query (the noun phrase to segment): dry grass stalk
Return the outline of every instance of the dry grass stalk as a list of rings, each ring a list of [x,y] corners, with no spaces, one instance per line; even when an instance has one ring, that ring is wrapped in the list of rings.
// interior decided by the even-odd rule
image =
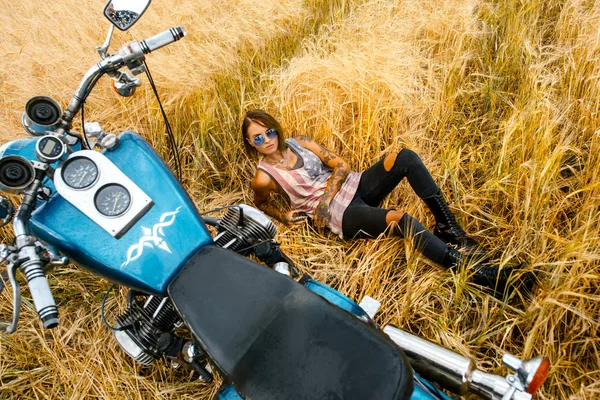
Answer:
[[[469,231],[481,241],[502,251],[501,263],[522,256],[541,269],[542,285],[532,302],[519,306],[500,303],[468,284],[465,274],[451,274],[426,264],[407,244],[388,236],[368,241],[341,242],[332,235],[320,236],[305,228],[293,232],[283,229],[278,239],[303,270],[356,299],[368,294],[384,302],[377,323],[393,323],[478,359],[482,368],[492,372],[504,372],[498,361],[505,350],[523,357],[542,355],[551,359],[551,375],[539,398],[597,398],[600,393],[600,287],[600,197],[599,40],[600,12],[597,2],[580,0],[547,1],[439,0],[396,1],[366,0],[221,1],[154,3],[136,28],[115,36],[112,48],[132,38],[142,39],[170,26],[185,25],[190,35],[183,40],[150,56],[149,63],[171,119],[183,157],[186,183],[200,210],[241,201],[251,203],[248,181],[255,164],[244,155],[239,138],[239,122],[245,110],[261,106],[276,115],[291,134],[308,134],[341,154],[357,169],[363,169],[393,149],[410,147],[423,156]],[[63,317],[59,329],[43,332],[30,302],[25,301],[19,333],[0,337],[0,398],[210,398],[218,385],[205,386],[162,362],[146,370],[139,368],[119,348],[99,319],[100,299],[110,284],[80,269],[66,268],[49,276]],[[84,70],[98,59],[93,47],[103,42],[107,25],[98,2],[67,0],[40,8],[36,2],[1,2],[0,23],[6,36],[0,43],[0,97],[3,142],[21,136],[20,115],[27,98],[44,93],[66,104]],[[131,128],[142,133],[169,162],[170,155],[156,103],[146,84],[133,99],[118,99],[103,80],[89,100],[86,119],[100,121],[109,132]],[[384,206],[401,208],[431,224],[431,217],[405,183],[391,195]],[[0,298],[0,318],[9,318],[11,301],[5,292]],[[124,290],[108,302],[114,316],[122,305]]]

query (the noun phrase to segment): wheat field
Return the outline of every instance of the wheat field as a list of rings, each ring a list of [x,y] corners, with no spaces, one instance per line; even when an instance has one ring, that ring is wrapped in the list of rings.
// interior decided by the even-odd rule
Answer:
[[[115,32],[111,51],[132,39],[140,40],[178,24],[186,27],[188,37],[148,56],[148,62],[175,133],[183,168],[185,185],[200,210],[252,200],[249,184],[256,161],[245,156],[240,139],[240,121],[247,109],[263,108],[278,118],[289,136],[307,134],[344,157],[356,171],[364,169],[391,151],[409,147],[422,156],[468,233],[497,252],[500,264],[524,259],[540,270],[540,285],[531,300],[501,302],[470,285],[465,274],[452,274],[426,262],[406,242],[386,235],[374,240],[342,241],[330,234],[320,235],[307,227],[291,231],[280,225],[279,242],[301,270],[359,301],[366,294],[384,303],[375,322],[396,325],[475,359],[479,367],[487,372],[506,373],[499,360],[505,351],[524,358],[542,355],[551,361],[550,375],[537,399],[600,399],[600,2],[585,0],[268,0],[154,1],[140,22],[126,33]],[[143,369],[122,352],[100,318],[100,301],[111,283],[71,265],[48,275],[61,315],[61,325],[52,331],[43,331],[25,287],[19,331],[12,335],[0,334],[0,399],[210,399],[221,383],[201,384],[184,370],[174,370],[164,361]],[[86,70],[99,60],[94,47],[103,43],[109,25],[100,0],[64,0],[51,4],[25,0],[0,0],[0,136],[2,143],[26,136],[19,122],[25,102],[34,95],[50,95],[65,107]],[[133,98],[118,98],[104,77],[86,103],[86,121],[99,121],[106,131],[117,133],[128,128],[139,132],[174,166],[159,109],[145,77],[143,85]],[[405,210],[431,227],[434,219],[405,182],[392,193],[383,206]],[[106,304],[109,321],[123,308],[125,290],[121,288]],[[0,294],[0,319],[9,319],[12,310],[9,292]],[[11,229],[4,227],[1,236],[4,242],[11,240]]]

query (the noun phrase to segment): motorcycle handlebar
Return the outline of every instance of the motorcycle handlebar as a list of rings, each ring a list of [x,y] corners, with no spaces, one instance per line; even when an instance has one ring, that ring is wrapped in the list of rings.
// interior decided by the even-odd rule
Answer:
[[[182,26],[171,28],[152,37],[147,39],[140,42],[140,46],[144,54],[148,54],[158,49],[176,41],[182,38],[186,35],[186,29]]]
[[[28,284],[33,301],[40,318],[42,321],[44,328],[51,329],[57,326],[59,322],[58,311],[46,277],[40,261],[31,261],[29,264],[25,263],[21,268],[27,278]]]
[[[65,129],[69,128],[73,119],[80,110],[84,100],[91,90],[96,79],[101,75],[105,73],[116,73],[123,65],[127,65],[131,69],[130,65],[144,60],[144,55],[176,41],[182,38],[186,35],[186,29],[182,26],[178,26],[167,30],[140,42],[132,42],[124,47],[126,50],[105,58],[101,62],[94,65],[84,76],[76,92],[64,113],[62,118],[65,123],[65,127],[61,127],[55,132],[63,134]]]

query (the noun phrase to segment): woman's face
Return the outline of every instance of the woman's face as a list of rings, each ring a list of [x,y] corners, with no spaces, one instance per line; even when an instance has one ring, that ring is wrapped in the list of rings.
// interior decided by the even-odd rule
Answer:
[[[257,122],[253,122],[248,126],[247,135],[247,139],[251,146],[257,150],[260,154],[267,155],[272,154],[278,152],[279,142],[279,137],[269,138],[266,132],[269,129],[262,125]],[[264,139],[264,143],[259,146],[255,144],[254,139],[262,135]]]

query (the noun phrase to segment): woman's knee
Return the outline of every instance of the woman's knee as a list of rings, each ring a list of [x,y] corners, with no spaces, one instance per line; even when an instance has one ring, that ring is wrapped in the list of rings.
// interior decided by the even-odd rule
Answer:
[[[418,165],[423,165],[422,161],[418,154],[412,150],[405,148],[398,152],[394,152],[385,157],[383,164],[384,164],[384,169],[389,173],[395,165],[398,164],[402,166],[407,167]]]
[[[405,214],[404,212],[394,210],[390,210],[386,215],[386,224],[389,226],[394,224],[398,225]]]
[[[398,152],[394,152],[385,157],[383,164],[384,165],[384,169],[388,172],[392,169],[396,162],[397,157],[399,153]]]
[[[403,148],[398,154],[398,158],[414,163],[422,163],[422,161],[420,157],[416,152],[412,150],[407,148]]]
[[[423,166],[423,162],[418,154],[412,150],[405,148],[399,152],[395,158],[395,164],[393,165],[398,165],[409,168],[412,167],[419,167]]]

